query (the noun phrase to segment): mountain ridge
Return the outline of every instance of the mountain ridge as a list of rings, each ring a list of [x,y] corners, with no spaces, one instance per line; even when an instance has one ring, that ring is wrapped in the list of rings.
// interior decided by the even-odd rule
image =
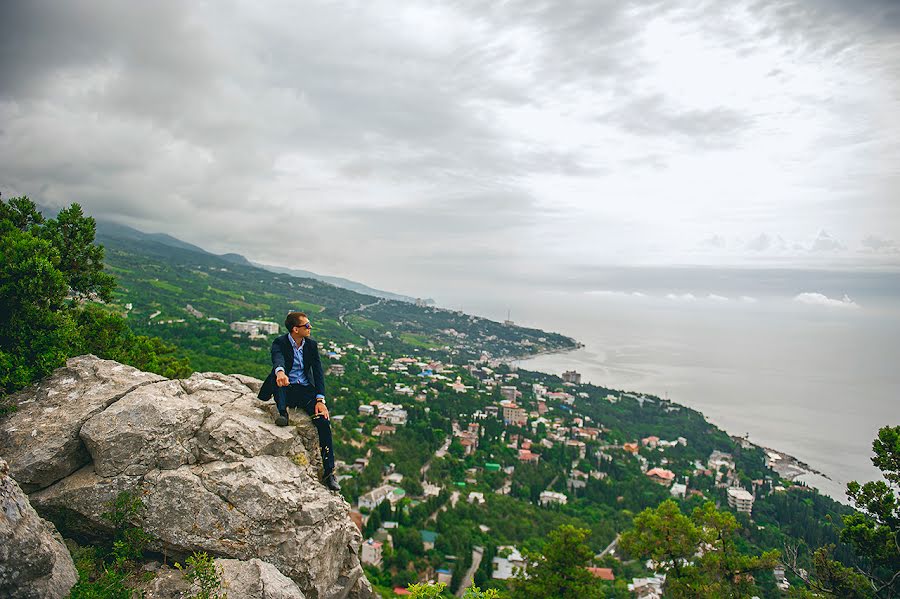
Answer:
[[[166,233],[148,233],[132,227],[111,221],[96,218],[98,235],[113,236],[123,239],[131,238],[146,241],[151,241],[175,248],[195,251],[218,257],[233,263],[261,268],[270,272],[318,280],[345,289],[368,295],[385,299],[415,303],[417,298],[378,289],[346,278],[328,275],[324,275],[303,269],[299,269],[269,265],[249,260],[241,254],[234,252],[230,252],[223,254],[216,254],[196,245],[186,242]],[[429,298],[423,301],[429,305],[434,304],[434,300]]]

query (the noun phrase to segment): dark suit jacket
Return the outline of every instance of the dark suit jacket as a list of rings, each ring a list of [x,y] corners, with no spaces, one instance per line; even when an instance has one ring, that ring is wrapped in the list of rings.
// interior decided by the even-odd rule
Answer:
[[[275,338],[271,348],[271,356],[273,368],[261,387],[258,398],[263,401],[267,401],[273,397],[276,386],[275,379],[275,367],[283,367],[288,376],[293,366],[294,358],[293,348],[287,334]],[[308,381],[314,386],[316,393],[325,396],[324,376],[316,341],[311,338],[306,338],[302,348],[304,369]]]

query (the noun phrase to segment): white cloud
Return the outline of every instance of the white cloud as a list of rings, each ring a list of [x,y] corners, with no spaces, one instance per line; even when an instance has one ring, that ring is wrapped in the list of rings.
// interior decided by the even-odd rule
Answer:
[[[718,302],[724,302],[729,301],[729,298],[727,297],[712,293],[707,296],[707,299]]]
[[[855,302],[845,294],[842,299],[836,299],[830,298],[823,294],[819,293],[806,292],[797,295],[793,298],[795,302],[811,305],[823,306],[831,308],[854,309],[859,309],[860,305]]]
[[[740,300],[745,303],[752,303],[750,304],[758,303],[757,299],[753,297],[744,295],[740,297]]]
[[[816,238],[813,242],[810,248],[810,251],[815,252],[832,252],[840,250],[845,250],[846,246],[838,240],[831,236],[829,233],[824,230],[820,230]]]
[[[888,254],[900,252],[900,248],[893,240],[870,234],[864,238],[861,242],[864,252],[883,253],[888,253]]]
[[[696,301],[696,296],[691,293],[678,294],[670,293],[665,296],[667,299],[675,301],[692,302]]]

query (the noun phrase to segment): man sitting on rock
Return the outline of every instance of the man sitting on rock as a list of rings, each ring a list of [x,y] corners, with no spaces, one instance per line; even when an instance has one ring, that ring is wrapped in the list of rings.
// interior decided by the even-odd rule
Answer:
[[[302,407],[311,418],[318,434],[324,473],[323,481],[330,490],[339,491],[340,487],[334,474],[334,460],[329,413],[325,403],[325,393],[324,376],[316,341],[310,337],[312,327],[306,314],[302,312],[292,312],[287,315],[285,323],[288,333],[275,339],[270,350],[273,369],[264,382],[258,395],[259,400],[267,401],[274,395],[278,411],[275,424],[279,426],[287,426],[289,422],[288,407]]]

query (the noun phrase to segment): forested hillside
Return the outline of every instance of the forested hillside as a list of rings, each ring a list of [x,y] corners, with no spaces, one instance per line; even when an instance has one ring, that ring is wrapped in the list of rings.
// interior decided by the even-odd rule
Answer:
[[[267,371],[268,358],[257,353],[268,349],[270,341],[231,333],[228,324],[253,318],[282,324],[286,312],[299,309],[309,314],[317,338],[343,343],[369,344],[380,349],[403,352],[423,352],[460,362],[486,354],[492,357],[524,356],[539,351],[573,348],[576,341],[559,334],[503,324],[453,311],[368,296],[313,279],[278,274],[186,245],[160,240],[119,227],[100,227],[96,240],[105,246],[106,270],[117,278],[114,305],[124,313],[132,329],[176,343],[195,369],[237,372],[260,376]]]

